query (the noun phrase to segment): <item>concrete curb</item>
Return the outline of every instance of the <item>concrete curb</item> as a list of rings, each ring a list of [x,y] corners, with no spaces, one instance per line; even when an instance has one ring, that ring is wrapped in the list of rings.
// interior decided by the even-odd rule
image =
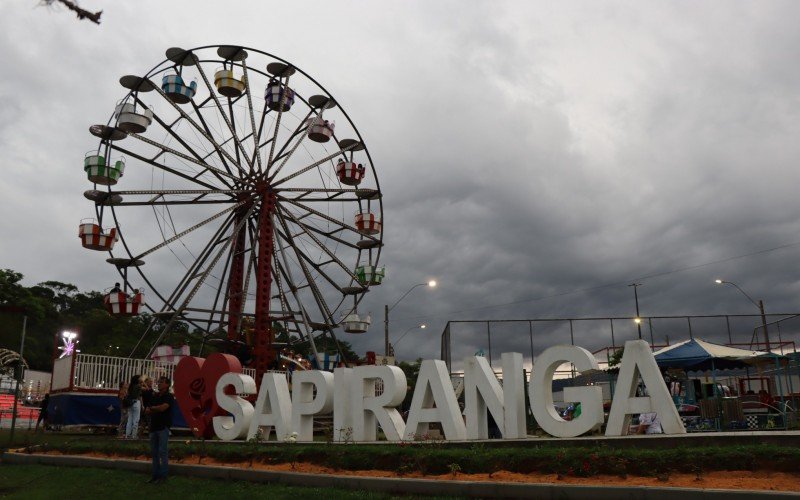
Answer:
[[[532,498],[568,500],[671,500],[676,498],[699,499],[726,499],[747,500],[785,498],[797,498],[797,493],[784,492],[682,488],[662,488],[638,486],[624,487],[610,486],[512,483],[502,482],[444,481],[418,479],[380,478],[255,470],[229,467],[188,464],[170,464],[170,473],[176,475],[214,479],[268,483],[279,483],[287,485],[323,488],[337,488],[399,494],[492,498]],[[145,461],[62,455],[27,454],[7,452],[2,455],[2,464],[32,464],[128,470],[145,474],[150,471],[150,464]]]

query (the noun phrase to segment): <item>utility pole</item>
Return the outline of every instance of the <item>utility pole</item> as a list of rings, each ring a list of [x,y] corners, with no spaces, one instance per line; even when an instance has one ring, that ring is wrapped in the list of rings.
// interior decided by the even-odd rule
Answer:
[[[385,356],[389,357],[389,311],[390,309],[388,303],[385,306],[385,319],[384,323],[385,329],[384,327],[385,333],[385,348],[384,352]]]
[[[768,331],[767,323],[763,301],[764,300],[759,300],[758,305],[760,312],[764,333],[764,337],[766,346],[766,350],[769,354],[771,351],[771,346]]]

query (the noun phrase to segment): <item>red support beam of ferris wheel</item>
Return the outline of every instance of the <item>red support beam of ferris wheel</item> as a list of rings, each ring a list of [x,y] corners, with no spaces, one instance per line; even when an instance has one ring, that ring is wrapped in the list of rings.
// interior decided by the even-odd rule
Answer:
[[[232,251],[231,266],[229,274],[228,295],[228,332],[227,336],[228,340],[235,341],[239,340],[239,325],[242,319],[241,316],[243,301],[245,300],[243,287],[244,273],[244,250],[246,231],[243,227],[239,232],[236,239],[233,243],[231,251]],[[237,227],[242,219],[248,211],[245,206],[237,211],[233,227]]]
[[[269,369],[277,354],[273,345],[274,341],[274,333],[272,329],[272,323],[269,312],[270,304],[270,293],[272,281],[272,258],[274,247],[274,224],[273,217],[276,205],[276,195],[268,190],[263,196],[258,221],[258,232],[257,276],[255,320],[253,340],[254,352],[254,366],[256,370],[256,380],[259,384],[262,377]]]

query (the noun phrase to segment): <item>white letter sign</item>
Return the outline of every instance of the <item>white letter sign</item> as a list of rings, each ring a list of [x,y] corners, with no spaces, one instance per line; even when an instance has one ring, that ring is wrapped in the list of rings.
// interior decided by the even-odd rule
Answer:
[[[215,416],[212,420],[214,431],[219,439],[228,441],[243,438],[247,435],[254,411],[253,406],[246,400],[236,394],[256,394],[256,383],[250,376],[233,372],[222,375],[218,381],[215,389],[216,399],[220,408],[229,412],[232,416]],[[232,385],[236,393],[232,395],[225,394],[225,388]]]
[[[545,432],[556,437],[575,437],[587,432],[603,423],[602,396],[602,389],[596,386],[576,387],[566,387],[563,392],[565,402],[581,402],[581,414],[576,420],[566,421],[560,416],[554,406],[552,387],[553,376],[558,367],[564,363],[572,363],[578,371],[597,370],[599,366],[597,361],[589,351],[578,346],[566,345],[559,345],[546,349],[535,361],[530,382],[531,406],[535,419]]]
[[[351,414],[353,425],[353,440],[358,441],[375,441],[377,437],[377,424],[379,421],[387,440],[392,441],[398,441],[402,439],[405,429],[405,425],[396,407],[403,402],[407,389],[407,381],[404,373],[398,366],[360,366],[353,369],[351,403]],[[383,393],[379,396],[375,396],[375,386],[378,379],[383,381]]]
[[[660,420],[662,428],[665,434],[682,434],[686,431],[664,381],[648,343],[644,340],[626,341],[615,392],[606,429],[606,436],[619,436],[625,434],[630,425],[631,414],[638,414],[655,412]],[[640,375],[649,396],[641,397],[635,397]]]
[[[406,426],[406,438],[412,439],[417,435],[423,435],[428,433],[428,423],[435,422],[440,422],[446,439],[455,440],[466,440],[466,430],[447,369],[446,363],[441,360],[424,360],[421,365],[412,401]]]

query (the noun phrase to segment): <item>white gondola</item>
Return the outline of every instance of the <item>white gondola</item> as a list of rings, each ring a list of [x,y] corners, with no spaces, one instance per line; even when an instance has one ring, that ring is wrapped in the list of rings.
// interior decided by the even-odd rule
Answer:
[[[113,228],[104,230],[94,219],[83,219],[79,226],[79,237],[84,248],[101,251],[109,251],[113,249],[114,245],[118,240],[117,229]]]
[[[355,224],[359,233],[366,235],[374,235],[380,233],[382,228],[382,225],[380,217],[373,213],[365,210],[356,214],[355,219]]]
[[[162,81],[162,89],[169,99],[178,104],[185,104],[191,101],[195,94],[197,89],[197,82],[193,81],[188,85],[186,85],[181,75],[173,74],[168,74],[163,76]]]
[[[345,316],[341,323],[345,332],[347,333],[360,334],[365,333],[368,329],[371,323],[371,316],[367,315],[362,318],[356,312],[352,312]]]
[[[295,101],[295,94],[293,90],[280,84],[279,82],[273,81],[265,88],[265,98],[268,108],[273,111],[286,111],[290,110]],[[281,90],[285,88],[285,91],[281,97]],[[283,105],[281,109],[281,99],[283,99]]]
[[[308,123],[310,127],[308,135],[309,139],[315,142],[322,143],[328,142],[333,135],[335,126],[334,122],[326,120],[320,117],[314,117],[309,119]]]
[[[216,71],[214,81],[218,91],[221,95],[232,98],[239,97],[243,92],[245,88],[245,83],[244,78],[240,79],[236,78],[233,70],[224,68]]]
[[[343,159],[339,159],[336,169],[336,173],[339,180],[342,184],[354,186],[359,185],[364,178],[366,170],[364,165],[350,161],[344,161]]]
[[[106,158],[102,155],[98,154],[94,151],[91,151],[86,154],[84,162],[84,171],[86,172],[88,180],[94,183],[104,185],[115,185],[124,174],[125,164],[124,159],[120,158],[112,164],[106,164]]]
[[[118,120],[117,125],[118,128],[130,133],[144,133],[153,120],[153,111],[145,106],[129,102],[123,102],[118,104],[115,110],[115,116]]]

